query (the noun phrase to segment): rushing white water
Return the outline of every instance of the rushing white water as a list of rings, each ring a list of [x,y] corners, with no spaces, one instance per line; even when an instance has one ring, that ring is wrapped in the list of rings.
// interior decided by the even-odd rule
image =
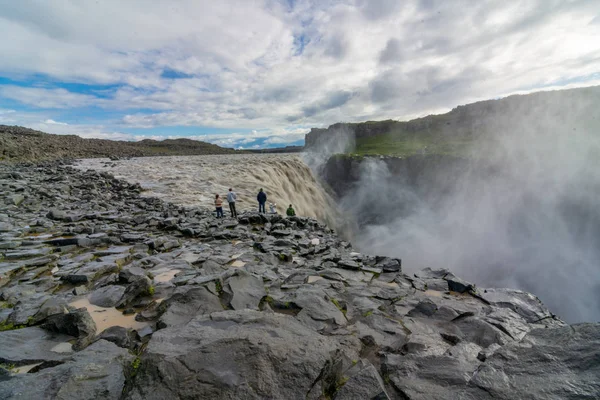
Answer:
[[[236,155],[217,155],[133,158],[126,160],[112,161],[105,159],[86,159],[79,162],[78,167],[82,169],[91,169],[110,172],[116,177],[132,183],[139,183],[145,190],[143,195],[156,197],[185,206],[201,206],[213,209],[215,194],[225,197],[230,187],[238,194],[237,206],[238,212],[258,209],[256,197],[260,188],[264,190],[268,197],[267,203],[276,203],[278,213],[284,213],[289,204],[293,204],[298,215],[314,217],[333,226],[337,220],[333,200],[317,181],[310,170],[296,154],[238,154]],[[229,210],[225,200],[224,209]]]

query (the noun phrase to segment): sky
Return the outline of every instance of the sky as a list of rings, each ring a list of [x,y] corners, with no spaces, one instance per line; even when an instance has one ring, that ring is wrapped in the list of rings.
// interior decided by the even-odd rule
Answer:
[[[434,113],[446,112],[458,105],[520,93],[600,84],[600,0],[421,0],[407,1],[385,0],[313,1],[291,0],[189,1],[113,0],[0,0],[0,124],[19,125],[51,133],[120,140],[155,139],[185,137],[237,148],[277,147],[301,144],[310,127],[325,127],[333,123],[388,119],[405,120]]]

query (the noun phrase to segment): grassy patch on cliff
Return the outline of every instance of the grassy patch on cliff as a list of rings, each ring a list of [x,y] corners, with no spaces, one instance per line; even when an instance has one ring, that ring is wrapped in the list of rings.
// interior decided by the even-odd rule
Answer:
[[[454,138],[450,140],[442,139],[433,135],[404,135],[386,134],[365,138],[357,139],[354,153],[360,155],[382,155],[405,156],[424,154],[438,154],[458,156],[466,156],[473,142],[469,137],[458,138]]]

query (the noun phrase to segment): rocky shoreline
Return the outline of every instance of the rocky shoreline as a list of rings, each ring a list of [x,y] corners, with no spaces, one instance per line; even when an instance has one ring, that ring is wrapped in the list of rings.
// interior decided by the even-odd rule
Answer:
[[[478,288],[445,270],[424,270],[411,276],[402,272],[400,260],[357,253],[326,226],[311,218],[268,216],[245,212],[237,219],[215,219],[210,209],[186,208],[140,195],[141,188],[97,171],[78,171],[62,161],[42,164],[0,165],[0,398],[63,399],[265,398],[282,399],[562,399],[597,398],[600,393],[600,324],[567,325],[553,316],[535,296],[518,290]]]

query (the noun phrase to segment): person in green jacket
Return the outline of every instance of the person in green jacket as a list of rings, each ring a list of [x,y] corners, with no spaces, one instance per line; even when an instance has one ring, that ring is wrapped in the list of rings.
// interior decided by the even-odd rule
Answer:
[[[296,214],[294,209],[291,203],[289,206],[289,207],[286,212],[287,216],[295,216]]]

